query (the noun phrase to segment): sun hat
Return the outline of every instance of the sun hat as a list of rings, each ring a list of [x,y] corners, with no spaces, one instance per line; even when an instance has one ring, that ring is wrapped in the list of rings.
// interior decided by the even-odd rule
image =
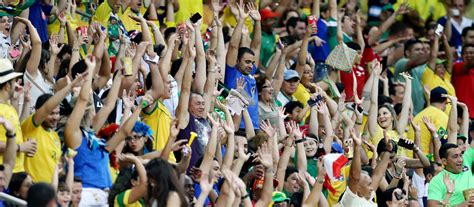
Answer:
[[[6,82],[15,78],[23,75],[23,73],[19,73],[14,71],[13,65],[10,60],[4,58],[0,58],[0,84],[2,84]]]

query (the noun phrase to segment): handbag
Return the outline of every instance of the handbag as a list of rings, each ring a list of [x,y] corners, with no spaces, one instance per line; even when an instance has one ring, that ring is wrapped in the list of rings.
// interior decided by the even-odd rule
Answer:
[[[352,67],[357,54],[357,51],[354,50],[350,48],[345,44],[344,43],[340,43],[331,51],[325,62],[328,65],[333,67],[333,68],[347,72],[352,70]]]

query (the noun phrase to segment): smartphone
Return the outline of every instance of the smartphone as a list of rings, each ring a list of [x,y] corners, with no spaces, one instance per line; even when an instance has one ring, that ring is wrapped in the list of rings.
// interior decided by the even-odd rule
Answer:
[[[398,142],[398,145],[404,148],[411,150],[414,148],[414,143],[412,142],[408,142],[408,140],[400,138]]]
[[[308,24],[311,28],[312,34],[317,34],[318,30],[317,29],[317,24],[318,18],[317,20],[316,16],[310,15],[312,16],[308,16]]]
[[[123,58],[122,59],[122,60],[124,68],[124,75],[127,76],[132,75],[132,59],[129,57],[125,57]]]
[[[190,17],[191,22],[193,23],[197,23],[202,17],[199,13],[195,13],[194,15]]]
[[[324,99],[323,98],[321,95],[317,95],[316,98],[317,99],[312,99],[310,98],[307,103],[309,103],[307,104],[311,107],[315,105]]]
[[[442,33],[444,28],[441,24],[437,24],[437,29],[436,27],[435,34],[439,37],[440,37]]]

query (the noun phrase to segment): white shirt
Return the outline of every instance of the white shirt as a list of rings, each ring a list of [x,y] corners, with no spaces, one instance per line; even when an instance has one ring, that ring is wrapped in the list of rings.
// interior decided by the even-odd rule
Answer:
[[[417,199],[419,203],[420,207],[423,207],[423,198],[427,192],[425,188],[425,179],[424,175],[419,175],[415,172],[414,174],[413,172],[412,184],[417,190]]]
[[[43,77],[42,72],[41,74],[38,70],[36,77],[34,77],[26,70],[24,74],[24,81],[26,85],[27,83],[31,84],[31,92],[30,90],[31,98],[31,102],[32,106],[34,106],[38,97],[46,93],[53,93],[53,84],[51,83]]]
[[[369,200],[368,200],[365,198],[360,197],[352,192],[349,187],[347,187],[339,203],[343,206],[346,207],[377,207],[377,202],[376,204],[373,200],[375,196],[375,192],[372,191],[371,195]]]

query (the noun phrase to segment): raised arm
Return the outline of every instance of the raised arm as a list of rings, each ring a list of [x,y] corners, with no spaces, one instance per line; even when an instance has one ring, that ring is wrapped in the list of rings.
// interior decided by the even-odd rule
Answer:
[[[188,48],[188,54],[185,54],[182,64],[185,64],[185,68],[186,70],[182,84],[178,107],[177,106],[176,114],[179,120],[179,124],[178,124],[180,129],[183,129],[188,125],[189,119],[188,104],[189,106],[191,88],[192,82],[192,59],[194,59],[195,54],[195,50],[193,46],[193,44],[190,44],[186,46],[190,48]]]
[[[381,67],[379,62],[375,62],[371,65],[374,65],[373,72],[372,71],[373,79],[373,83],[370,100],[370,107],[368,121],[368,130],[372,137],[376,134],[378,127],[379,127],[377,122],[378,112],[378,92],[379,78],[381,70]]]
[[[281,191],[283,190],[283,186],[285,174],[290,159],[291,153],[294,149],[293,145],[294,143],[294,138],[292,137],[288,137],[284,145],[283,153],[281,154],[276,173],[276,178],[280,184],[278,185],[276,190]],[[306,155],[304,158],[306,159]],[[289,135],[292,136],[294,135]]]
[[[206,55],[204,49],[202,38],[200,30],[201,25],[201,21],[197,21],[199,22],[194,24],[193,25],[195,32],[195,43],[196,53],[195,64],[196,66],[195,71],[195,75],[192,87],[192,92],[200,94],[204,94],[204,92],[206,81]]]
[[[241,41],[243,25],[246,19],[249,14],[245,12],[243,4],[237,4],[237,6],[239,10],[239,17],[237,23],[237,24],[234,30],[231,38],[229,44],[227,52],[226,60],[226,64],[231,67],[234,67],[236,64],[239,46]]]
[[[408,124],[409,112],[410,107],[412,100],[411,96],[412,86],[411,79],[413,78],[407,73],[402,73],[402,75],[405,79],[406,84],[405,85],[405,91],[402,104],[403,105],[398,122],[397,129],[398,134],[403,134]]]
[[[320,1],[318,0],[313,0],[312,15],[316,17],[318,20],[320,17]]]
[[[431,49],[431,53],[430,58],[428,62],[428,66],[429,66],[431,70],[436,70],[436,60],[438,57],[439,45],[439,41],[440,37],[437,35],[435,35],[434,41],[432,46]]]
[[[26,70],[32,77],[36,77],[38,75],[38,71],[41,55],[42,47],[42,43],[38,33],[36,29],[30,21],[26,18],[19,17],[15,17],[15,19],[27,26],[28,30],[30,34],[30,39],[32,48],[30,57],[28,61],[26,66]]]
[[[469,117],[469,113],[467,105],[461,102],[458,102],[458,104],[462,109],[463,112],[461,124],[460,125],[459,134],[465,136],[466,138],[468,137],[469,129],[469,121],[470,123]]]
[[[451,110],[449,114],[448,127],[448,138],[447,143],[457,144],[457,136],[459,128],[458,124],[457,123],[458,114],[457,109],[457,98],[453,96],[445,95],[442,96],[448,98],[451,102]]]
[[[209,171],[211,168],[212,161],[214,158],[217,146],[217,130],[220,125],[210,114],[208,114],[208,118],[212,124],[212,128],[211,135],[209,139],[208,144],[205,149],[203,160],[201,165],[200,168],[202,172],[202,177],[208,177],[209,175]]]
[[[448,72],[448,73],[452,74],[453,65],[454,63],[453,52],[450,46],[447,38],[446,35],[443,34],[442,38],[441,38],[443,42],[444,48],[446,54],[447,60],[447,64],[446,69]]]
[[[353,140],[354,147],[353,157],[350,169],[349,179],[349,183],[348,185],[349,189],[353,192],[358,192],[358,187],[361,176],[361,147],[362,149],[361,142],[362,144],[361,138],[357,135],[356,135],[354,131],[351,131],[351,137]]]
[[[140,159],[135,156],[131,154],[122,154],[117,158],[122,161],[128,162],[133,164],[135,168],[134,168],[138,173],[139,181],[138,185],[135,186],[131,188],[131,191],[128,197],[128,199],[127,203],[134,203],[138,201],[142,198],[147,194],[147,189],[148,185],[146,172],[145,168]]]
[[[13,169],[15,165],[16,155],[17,149],[17,145],[15,140],[16,138],[15,128],[4,116],[0,116],[0,124],[4,127],[6,131],[5,135],[7,139],[6,144],[6,148],[3,154],[4,178],[5,186],[8,186],[12,175]]]
[[[225,111],[226,118],[225,122],[221,123],[224,129],[227,134],[227,144],[222,166],[223,169],[231,169],[233,159],[234,159],[235,146],[234,131],[234,125],[231,114],[230,113],[228,109],[226,109],[226,106],[219,101],[216,101],[216,105],[217,104],[219,108],[225,108],[224,113]]]
[[[329,0],[329,16],[332,17],[332,18],[337,20],[338,16],[337,0]]]
[[[306,32],[300,51],[298,55],[297,65],[296,66],[296,70],[298,73],[301,78],[303,75],[305,65],[306,66],[308,50],[308,45],[310,32],[309,28]]]
[[[69,79],[70,78],[66,76],[67,81],[68,80],[68,84],[63,88],[59,91],[57,92],[51,97],[38,109],[37,110],[33,117],[33,123],[37,126],[41,125],[46,118],[57,108],[64,99],[70,92],[72,88],[76,87],[83,84],[88,74],[87,75],[87,72],[77,76],[72,83]]]
[[[81,118],[80,117],[84,117],[85,111],[90,98],[91,87],[92,83],[93,73],[95,66],[95,59],[92,55],[84,59],[87,66],[87,74],[85,83],[82,85],[80,93],[77,98],[76,103],[70,116],[71,117],[78,117],[74,119],[68,119],[64,131],[64,135],[65,143],[68,148],[75,149],[79,147],[82,142],[82,133],[80,127]]]
[[[273,170],[273,160],[271,151],[265,142],[259,148],[257,152],[258,154],[258,159],[265,169],[265,173],[264,178],[265,176],[263,187],[263,191],[260,197],[260,198],[255,205],[255,207],[266,207],[271,203],[272,199],[272,194],[274,190],[273,185],[273,179],[274,175]]]
[[[308,207],[317,206],[320,198],[326,173],[326,170],[324,166],[322,158],[320,158],[317,163],[318,175],[312,189],[310,194],[303,202],[303,203],[302,207]]]
[[[255,54],[255,65],[259,65],[260,58],[261,38],[261,17],[257,7],[254,3],[250,2],[247,4],[247,8],[249,12],[250,17],[254,20],[254,25],[253,36],[252,41],[250,47]]]
[[[121,71],[118,71],[115,76],[112,86],[108,93],[107,98],[104,105],[97,113],[93,120],[93,128],[95,131],[99,131],[105,123],[107,119],[111,112],[115,109],[116,103],[120,89],[122,78],[123,77]]]

